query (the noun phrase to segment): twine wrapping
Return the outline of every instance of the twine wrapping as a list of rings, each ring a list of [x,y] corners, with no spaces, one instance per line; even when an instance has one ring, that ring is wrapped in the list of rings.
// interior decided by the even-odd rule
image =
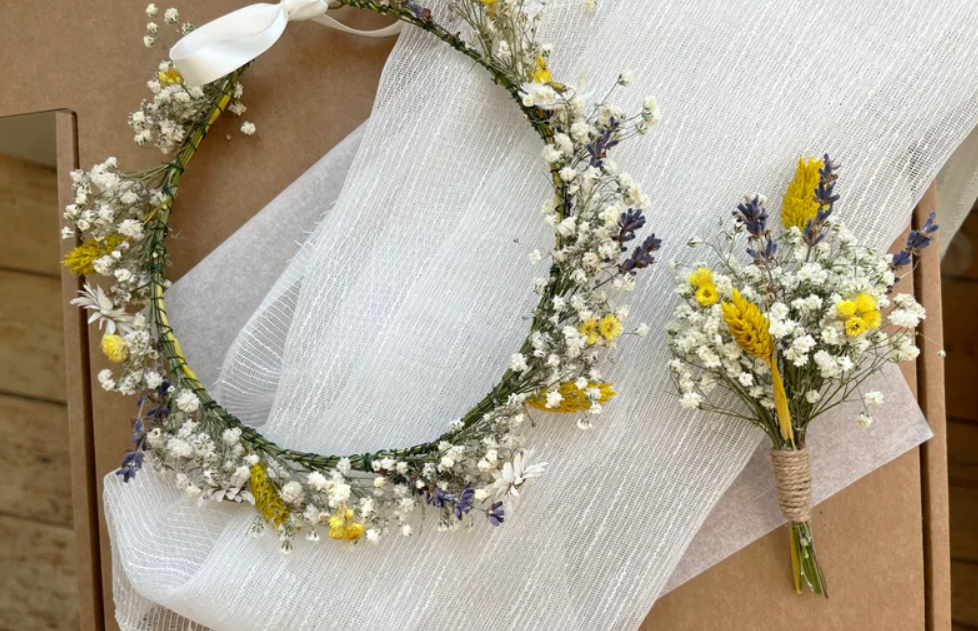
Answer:
[[[802,523],[810,521],[811,517],[812,493],[812,480],[810,456],[807,448],[796,450],[785,450],[771,449],[770,458],[773,466],[778,493],[778,502],[785,517],[789,522]]]

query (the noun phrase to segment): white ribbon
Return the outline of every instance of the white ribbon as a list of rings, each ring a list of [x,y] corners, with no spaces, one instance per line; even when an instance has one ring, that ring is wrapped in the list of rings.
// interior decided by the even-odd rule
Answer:
[[[349,27],[326,15],[329,6],[325,0],[283,0],[277,4],[260,3],[244,7],[214,20],[196,29],[179,40],[170,51],[170,58],[188,86],[200,86],[214,81],[251,61],[269,49],[279,38],[290,21],[312,20],[343,32],[370,37],[383,37],[399,33],[403,25],[400,21],[386,27],[371,31],[363,31]]]

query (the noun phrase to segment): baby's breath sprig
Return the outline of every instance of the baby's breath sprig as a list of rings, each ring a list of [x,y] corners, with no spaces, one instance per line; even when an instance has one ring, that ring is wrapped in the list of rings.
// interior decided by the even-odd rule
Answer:
[[[138,144],[155,146],[171,159],[145,172],[123,173],[114,159],[74,175],[75,202],[65,210],[83,243],[65,259],[74,272],[112,277],[110,289],[89,283],[76,301],[105,332],[100,345],[119,370],[103,370],[97,378],[106,390],[139,395],[131,443],[118,474],[131,481],[146,461],[172,478],[177,487],[198,500],[246,502],[256,505],[255,535],[271,526],[289,553],[299,532],[316,541],[322,528],[331,540],[375,542],[392,530],[406,536],[414,532],[421,507],[435,508],[443,531],[470,527],[479,515],[492,526],[503,525],[528,482],[547,468],[524,443],[520,428],[533,416],[558,413],[573,416],[584,430],[617,393],[601,376],[598,364],[616,347],[630,313],[624,296],[634,289],[636,273],[652,265],[662,242],[652,233],[634,245],[645,225],[649,201],[639,185],[611,159],[610,154],[622,141],[647,132],[660,118],[654,99],[647,98],[640,114],[630,117],[608,100],[614,90],[631,84],[631,73],[621,73],[605,100],[589,103],[582,86],[555,82],[549,63],[550,47],[537,41],[538,12],[522,0],[452,0],[447,7],[452,28],[442,27],[429,10],[413,0],[337,0],[339,4],[393,16],[435,36],[486,69],[515,102],[541,140],[554,195],[543,205],[544,220],[556,230],[555,246],[545,271],[532,285],[541,298],[532,315],[529,333],[492,390],[436,439],[419,445],[342,456],[302,452],[278,445],[230,414],[214,400],[185,360],[166,312],[167,235],[180,181],[199,146],[225,111],[242,116],[240,69],[204,87],[189,87],[170,62],[161,63],[148,86],[154,96],[129,117]],[[174,9],[166,9],[162,20],[185,33],[192,29]],[[148,24],[147,46],[158,43],[159,25]],[[240,130],[250,136],[256,127],[246,120]],[[161,10],[150,4],[146,15],[156,19]],[[644,337],[649,327],[640,324],[633,332]],[[534,251],[531,264],[545,258]]]

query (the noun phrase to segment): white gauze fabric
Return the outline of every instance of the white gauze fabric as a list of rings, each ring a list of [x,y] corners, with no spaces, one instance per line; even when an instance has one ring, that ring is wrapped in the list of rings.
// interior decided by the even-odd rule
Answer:
[[[468,535],[438,535],[431,521],[419,536],[351,548],[300,541],[294,554],[283,558],[273,537],[252,540],[245,535],[253,513],[238,506],[195,507],[150,472],[126,486],[111,476],[106,480],[106,510],[112,534],[119,621],[124,630],[178,628],[181,615],[216,630],[363,628],[381,629],[636,629],[711,507],[750,457],[760,437],[741,424],[679,409],[670,391],[663,326],[674,304],[671,275],[661,264],[643,276],[634,297],[633,324],[646,320],[655,333],[644,341],[626,340],[606,373],[621,393],[590,432],[579,432],[568,419],[548,418],[530,433],[530,441],[551,465],[502,529],[480,528]],[[382,78],[375,111],[342,194],[233,345],[216,392],[227,407],[280,443],[306,450],[351,454],[420,442],[438,434],[488,390],[525,334],[534,300],[530,281],[545,270],[528,266],[526,253],[552,242],[538,209],[550,193],[538,140],[508,98],[482,71],[427,35],[409,30],[398,43]],[[743,193],[766,190],[775,209],[798,154],[829,152],[844,165],[840,211],[855,232],[881,248],[900,234],[913,205],[951,152],[978,120],[978,5],[948,0],[924,6],[911,1],[790,5],[780,2],[606,2],[592,18],[578,0],[551,3],[541,33],[554,44],[554,77],[568,82],[585,72],[596,95],[602,95],[623,69],[634,70],[638,79],[621,103],[636,110],[646,93],[658,96],[665,122],[646,139],[627,142],[613,157],[654,196],[650,225],[665,241],[664,256],[695,257],[682,246],[691,235],[711,236]]]

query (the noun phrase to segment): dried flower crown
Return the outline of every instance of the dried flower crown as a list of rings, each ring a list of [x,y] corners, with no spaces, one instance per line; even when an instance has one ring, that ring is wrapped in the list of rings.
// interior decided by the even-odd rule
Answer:
[[[440,512],[440,527],[452,531],[482,515],[495,527],[504,522],[527,481],[545,471],[517,432],[527,417],[538,412],[574,414],[583,429],[616,392],[601,377],[598,364],[625,331],[628,309],[618,296],[633,289],[636,272],[651,265],[661,242],[652,234],[638,241],[649,202],[639,186],[607,156],[623,140],[646,132],[659,121],[655,101],[647,98],[639,115],[629,117],[607,101],[589,105],[579,89],[552,80],[549,47],[536,41],[540,13],[522,0],[450,0],[447,9],[454,30],[437,23],[430,12],[412,0],[339,0],[339,4],[386,14],[428,32],[478,63],[510,94],[545,145],[542,155],[548,165],[555,195],[543,205],[545,220],[555,228],[555,246],[549,257],[549,272],[533,284],[541,300],[532,313],[530,332],[495,387],[438,439],[412,447],[345,456],[306,453],[278,446],[216,403],[185,360],[165,310],[168,223],[178,186],[191,157],[222,113],[243,114],[241,77],[245,65],[202,87],[189,86],[171,62],[164,62],[149,86],[155,96],[129,117],[137,143],[155,146],[174,157],[150,171],[123,173],[114,159],[73,174],[75,201],[65,211],[83,241],[64,261],[78,274],[97,273],[115,279],[110,289],[89,285],[73,303],[86,310],[104,332],[101,348],[120,371],[103,370],[98,379],[105,389],[138,396],[138,411],[133,422],[132,446],[117,473],[128,483],[147,459],[155,469],[166,471],[188,495],[204,500],[253,502],[257,510],[254,532],[273,525],[286,552],[300,529],[316,540],[323,529],[333,540],[374,542],[393,528],[408,536],[418,521],[414,509],[427,504]],[[186,34],[194,31],[170,8],[163,18]],[[157,44],[158,25],[149,23],[146,46]],[[627,71],[617,78],[616,86],[627,86],[633,80]],[[644,336],[649,328],[642,324],[626,333]],[[245,121],[240,130],[250,136],[256,127]],[[529,258],[535,264],[545,258],[535,250]],[[153,18],[159,11],[151,4],[146,11]],[[66,227],[66,239],[77,233]]]

